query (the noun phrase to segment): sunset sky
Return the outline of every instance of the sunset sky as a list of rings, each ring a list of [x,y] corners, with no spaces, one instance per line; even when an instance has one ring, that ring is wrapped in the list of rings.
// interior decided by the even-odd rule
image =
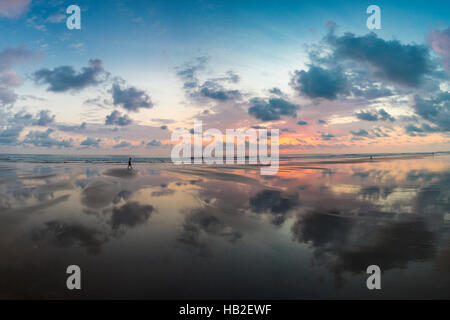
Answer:
[[[280,152],[288,154],[446,151],[450,150],[450,4],[446,1],[395,1],[212,1],[70,1],[0,0],[0,153],[93,154],[129,154],[147,156],[168,156],[172,147],[171,132],[178,128],[192,129],[196,120],[202,120],[204,129],[271,128],[280,130]],[[381,7],[381,30],[368,30],[366,9],[371,3]],[[68,30],[66,8],[74,3],[81,8],[81,30]]]

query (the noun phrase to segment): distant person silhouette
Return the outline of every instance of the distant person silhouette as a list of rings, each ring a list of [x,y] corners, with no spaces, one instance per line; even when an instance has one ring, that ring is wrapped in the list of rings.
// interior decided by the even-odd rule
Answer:
[[[371,160],[373,160],[373,156],[371,154],[370,159]]]
[[[132,163],[131,162],[132,158],[130,157],[128,161],[128,165],[127,169],[130,170],[134,169],[132,167]]]

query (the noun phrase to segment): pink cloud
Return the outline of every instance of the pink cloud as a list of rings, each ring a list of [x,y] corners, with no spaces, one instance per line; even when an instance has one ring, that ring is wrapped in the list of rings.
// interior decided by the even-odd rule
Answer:
[[[437,54],[441,55],[443,64],[446,70],[450,73],[450,27],[442,31],[438,30],[433,30],[429,36],[429,40],[433,49]]]
[[[31,2],[31,0],[1,0],[0,3],[0,17],[11,18],[16,18],[26,11],[28,7]]]

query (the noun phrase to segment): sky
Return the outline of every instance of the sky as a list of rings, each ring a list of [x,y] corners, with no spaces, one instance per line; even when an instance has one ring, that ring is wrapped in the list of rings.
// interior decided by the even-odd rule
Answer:
[[[178,128],[193,129],[195,121],[202,120],[204,130],[215,128],[220,130],[258,128],[276,129],[280,130],[280,153],[286,154],[450,151],[450,25],[450,4],[446,1],[230,1],[129,1],[0,0],[0,153],[16,153],[169,156],[175,141],[171,141],[171,133]],[[366,21],[371,14],[365,13],[368,5],[378,5],[381,13],[381,29],[368,29]],[[81,29],[69,29],[65,23],[70,16],[66,11],[70,5],[80,6]]]

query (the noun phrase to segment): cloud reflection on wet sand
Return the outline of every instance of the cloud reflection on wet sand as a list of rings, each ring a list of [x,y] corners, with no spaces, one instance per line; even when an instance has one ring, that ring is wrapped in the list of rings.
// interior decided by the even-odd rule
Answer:
[[[450,297],[450,258],[449,214],[450,210],[450,155],[441,155],[434,157],[394,158],[371,161],[313,161],[283,160],[278,175],[270,177],[260,176],[257,169],[240,166],[189,166],[177,167],[168,163],[137,164],[132,172],[113,164],[57,164],[1,163],[0,168],[0,252],[3,262],[0,268],[0,297],[39,298],[275,298],[359,298]],[[65,266],[76,263],[82,267],[85,285],[81,292],[69,293],[65,288]],[[365,289],[365,268],[371,264],[378,264],[383,272],[383,290],[377,296]]]

